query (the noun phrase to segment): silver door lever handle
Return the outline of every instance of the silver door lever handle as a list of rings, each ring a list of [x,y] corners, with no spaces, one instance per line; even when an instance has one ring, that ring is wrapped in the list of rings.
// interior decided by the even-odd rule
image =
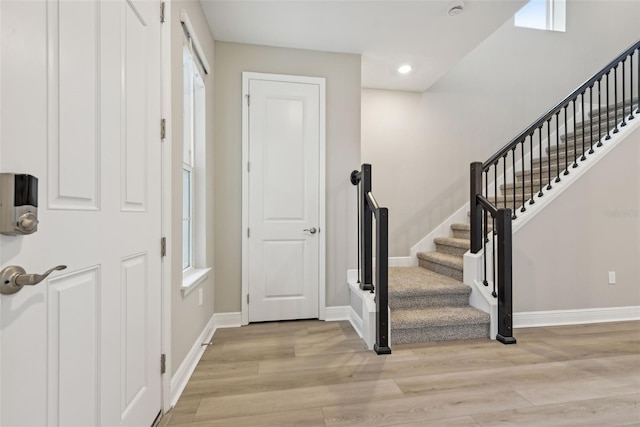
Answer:
[[[318,230],[314,227],[309,228],[311,229],[305,229],[302,231],[307,231],[311,233],[311,234],[315,234],[317,231]]]
[[[38,284],[51,274],[53,271],[66,269],[67,265],[58,265],[48,270],[42,274],[26,274],[26,271],[22,267],[16,266],[9,266],[0,271],[0,294],[12,294],[17,292],[22,289],[23,286],[30,286]]]

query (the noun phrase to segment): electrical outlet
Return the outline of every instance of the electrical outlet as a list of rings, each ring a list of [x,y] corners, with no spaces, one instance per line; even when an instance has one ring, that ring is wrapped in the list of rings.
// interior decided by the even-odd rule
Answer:
[[[609,271],[608,274],[608,282],[611,286],[612,285],[616,283],[616,275],[615,271]]]
[[[198,291],[199,301],[198,305],[201,306],[203,303],[203,290],[201,287]]]

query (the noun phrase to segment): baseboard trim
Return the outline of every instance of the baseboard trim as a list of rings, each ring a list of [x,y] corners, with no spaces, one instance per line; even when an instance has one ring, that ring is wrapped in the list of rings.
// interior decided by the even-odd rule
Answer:
[[[350,312],[351,306],[332,306],[325,308],[325,321],[336,321],[349,320],[350,316]]]
[[[553,326],[611,322],[621,321],[640,320],[640,306],[629,306],[625,307],[598,308],[584,309],[562,310],[514,313],[513,322],[514,328]]]
[[[237,327],[241,326],[241,312],[235,313],[218,313],[213,315],[201,333],[195,341],[192,347],[176,372],[171,378],[170,391],[171,397],[170,406],[174,407],[181,395],[203,354],[207,347],[201,343],[210,342],[215,332],[219,328]]]
[[[343,321],[348,320],[354,329],[361,338],[362,336],[362,321],[359,317],[355,311],[351,306],[334,306],[332,307],[326,307],[325,312],[325,321]]]

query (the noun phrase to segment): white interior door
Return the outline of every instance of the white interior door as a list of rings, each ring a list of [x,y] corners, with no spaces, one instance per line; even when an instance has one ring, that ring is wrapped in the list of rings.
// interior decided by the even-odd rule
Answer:
[[[292,77],[287,82],[278,79],[250,78],[248,82],[248,149],[249,153],[248,260],[249,322],[319,317],[319,282],[322,230],[320,225],[321,175],[321,94],[323,88],[319,83],[301,82]]]
[[[103,425],[150,426],[160,409],[160,304],[161,300],[160,219],[160,23],[158,1],[130,0],[38,1],[0,1],[0,172],[28,173],[39,178],[39,231],[26,236],[0,236],[0,269],[12,265],[22,266],[29,273],[41,273],[53,265],[66,264],[68,269],[53,274],[49,279],[11,295],[0,295],[0,426],[84,426]]]

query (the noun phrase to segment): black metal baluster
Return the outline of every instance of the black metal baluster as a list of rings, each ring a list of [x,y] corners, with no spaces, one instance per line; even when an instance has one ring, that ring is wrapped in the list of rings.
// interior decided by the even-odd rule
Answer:
[[[498,204],[498,195],[497,197],[498,191],[497,192],[498,187],[498,181],[497,172],[499,160],[494,163],[494,195],[495,205],[497,208]]]
[[[598,81],[598,140],[597,147],[601,147],[602,145],[602,140],[603,136],[601,123],[602,119],[602,113],[601,92],[601,83],[602,79],[601,77]]]
[[[487,214],[487,210],[483,208],[482,210],[483,216],[483,230],[482,234],[483,246],[483,260],[484,274],[484,278],[483,282],[484,286],[488,286],[487,275],[487,250],[486,246],[488,241],[487,234],[488,223]],[[488,171],[484,171],[485,191],[485,197],[488,197]],[[494,203],[498,203],[495,200]]]
[[[551,165],[551,161],[550,140],[550,133],[551,119],[550,117],[547,121],[547,146],[548,162],[547,167],[548,165],[548,179],[549,181],[546,189],[548,190],[552,189],[552,185],[551,184],[552,180]]]
[[[574,163],[571,167],[575,168],[578,166],[577,161],[577,134],[576,113],[576,107],[575,105],[576,99],[575,97],[572,101],[573,117],[573,147],[574,151],[573,155],[574,159]]]
[[[584,91],[581,95],[581,116],[582,124],[581,122],[582,136],[582,155],[580,159],[582,161],[586,160],[585,151],[585,122],[584,101],[584,93],[585,95]]]
[[[564,175],[568,175],[569,174],[568,163],[568,148],[569,140],[568,131],[568,127],[567,112],[568,104],[564,106],[564,123],[565,139],[564,143],[565,147],[565,168]]]
[[[617,71],[618,65],[617,65],[613,67],[614,73],[614,108],[615,126],[613,132],[615,134],[619,132],[618,125],[618,106],[617,101],[618,97],[617,86]]]
[[[555,181],[556,183],[561,181],[560,174],[560,151],[559,144],[560,146],[559,124],[559,117],[560,111],[556,112],[556,166],[557,168],[556,172],[557,176]]]
[[[512,168],[513,196],[513,205],[514,207],[512,213],[512,220],[515,220],[517,218],[516,211],[517,211],[516,206],[517,205],[516,198],[517,200],[516,193],[517,188],[516,173],[516,163],[515,159],[516,155],[516,151],[517,145],[515,145],[512,149],[512,158],[513,164]]]
[[[526,172],[524,168],[525,160],[524,147],[526,139],[520,142],[521,146],[521,155],[522,177],[522,203],[521,212],[525,212],[526,210],[525,189],[526,191]]]
[[[540,177],[539,186],[540,184],[540,189],[538,194],[538,198],[543,196],[543,184],[544,180],[541,178],[543,177],[542,166],[542,127],[541,125],[538,129],[539,139],[539,152],[540,160],[539,165]]]
[[[605,140],[609,140],[611,138],[610,131],[610,127],[609,123],[610,119],[610,113],[609,92],[610,91],[609,84],[609,77],[610,71],[607,71],[606,76],[606,104],[607,102],[606,109],[606,119],[605,117],[606,122],[607,134],[605,138]]]
[[[530,145],[529,153],[530,157],[530,178],[531,190],[529,204],[533,204],[535,203],[534,198],[534,177],[533,156],[533,133],[529,135]],[[542,176],[539,178],[542,179]]]
[[[492,214],[492,250],[493,254],[492,259],[493,281],[492,297],[497,297],[496,288],[496,244],[495,239],[496,233],[495,218]]]
[[[590,98],[589,96],[590,111],[590,115],[589,113],[590,119],[590,149],[589,154],[593,154],[594,150],[593,149],[593,96],[592,92],[593,88],[592,84],[589,88]]]
[[[633,114],[633,54],[636,52],[632,52],[629,55],[629,92],[631,95],[629,99],[629,103],[631,104],[631,113],[629,116],[629,120],[633,120],[635,117]],[[640,72],[640,70],[637,71]]]
[[[622,122],[619,126],[624,127],[627,125],[626,120],[626,98],[625,100],[626,95],[625,86],[626,86],[625,77],[626,73],[625,72],[625,64],[626,58],[622,60],[622,114]]]
[[[503,156],[503,191],[502,189],[503,197],[503,206],[506,210],[507,201],[506,200],[507,192],[506,171],[506,167],[507,157],[508,153]]]

